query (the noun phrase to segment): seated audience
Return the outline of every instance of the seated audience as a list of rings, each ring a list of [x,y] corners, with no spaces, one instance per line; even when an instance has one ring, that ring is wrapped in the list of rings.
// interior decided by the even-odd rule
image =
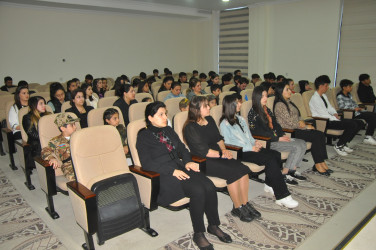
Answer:
[[[57,126],[61,132],[61,134],[53,138],[49,141],[48,146],[42,149],[41,154],[41,158],[46,161],[48,161],[50,165],[52,165],[54,169],[61,168],[62,171],[65,177],[68,181],[72,181],[76,180],[72,164],[70,149],[70,138],[72,134],[76,131],[76,127],[75,122],[79,122],[79,118],[75,119],[67,113],[62,113],[57,115],[54,122]]]
[[[90,85],[93,83],[93,79],[94,79],[92,75],[91,74],[87,74],[85,77],[85,78],[84,82]],[[72,89],[71,93],[73,91]]]
[[[213,108],[213,107],[218,105],[217,102],[216,97],[213,95],[209,95],[207,96],[208,102],[208,106],[209,104],[210,109]]]
[[[206,82],[207,80],[207,75],[204,73],[200,73],[199,78],[200,82]]]
[[[267,92],[267,96],[270,97],[274,96],[275,92],[274,94],[274,89],[271,83],[266,81],[264,82],[263,82],[259,85]]]
[[[238,75],[241,76],[242,76],[242,74],[241,70],[235,70],[234,72],[234,76]]]
[[[11,128],[13,132],[14,140],[16,140],[21,139],[20,124],[19,117],[18,119],[18,114],[19,110],[23,107],[27,107],[30,95],[29,97],[29,91],[27,87],[25,86],[20,86],[19,88],[18,86],[14,95],[14,100],[15,102],[11,107],[9,111],[9,115],[8,117]]]
[[[105,77],[101,78],[102,82],[102,88],[104,92],[104,93],[109,90],[109,88],[107,78],[103,78]]]
[[[73,78],[72,81],[76,83],[77,88],[80,88],[81,84],[80,80],[77,78]]]
[[[284,80],[281,82],[286,81],[287,81],[288,85],[289,83],[289,88],[292,94],[293,94],[297,93],[294,91],[295,85],[294,80],[293,80],[289,78]]]
[[[138,86],[143,82],[138,78],[134,78],[132,82],[133,89],[134,88],[138,88]]]
[[[141,81],[145,81],[147,77],[146,73],[144,72],[140,72],[139,76]]]
[[[217,86],[219,83],[219,78],[218,74],[212,74],[210,77],[209,81],[207,81],[208,85],[206,86],[211,86],[216,84]]]
[[[168,76],[164,78],[161,86],[158,91],[158,93],[164,91],[170,90],[171,88],[171,86],[174,81],[173,77],[172,76]]]
[[[187,89],[186,96],[188,99],[189,100],[191,101],[192,98],[197,95],[202,95],[207,93],[205,91],[201,89],[201,81],[195,78],[193,79],[191,79],[189,83],[189,88]]]
[[[337,153],[342,156],[346,156],[354,150],[347,145],[354,137],[362,127],[362,122],[354,120],[346,120],[348,119],[341,120],[335,109],[331,105],[325,93],[326,93],[329,88],[330,80],[328,76],[323,75],[316,78],[315,83],[316,90],[311,99],[309,105],[313,117],[329,118],[327,129],[344,130],[343,134],[340,136],[338,141],[334,148]]]
[[[221,85],[215,84],[211,86],[210,89],[211,93],[215,96],[217,105],[219,104],[219,95],[220,95],[222,91],[221,90]]]
[[[153,102],[153,101],[150,97],[146,97],[142,99],[141,102]]]
[[[287,184],[294,185],[298,184],[296,180],[302,181],[307,179],[296,170],[301,163],[306,150],[306,144],[304,140],[294,138],[292,139],[286,136],[276,118],[269,108],[266,107],[267,99],[267,94],[261,85],[254,88],[252,96],[252,107],[248,115],[248,121],[250,129],[253,135],[262,136],[271,138],[270,148],[280,152],[289,152],[288,158],[282,171]]]
[[[188,117],[183,129],[184,139],[189,148],[192,155],[206,158],[206,175],[221,178],[226,180],[229,193],[234,205],[231,213],[245,222],[249,222],[257,218],[262,216],[248,201],[249,180],[248,173],[250,173],[249,168],[240,162],[232,158],[232,153],[226,149],[223,138],[220,134],[214,119],[210,115],[210,110],[206,96],[196,96],[192,98],[189,106]]]
[[[359,77],[359,86],[357,91],[360,102],[365,103],[375,103],[376,99],[376,97],[373,91],[371,84],[370,76],[367,74],[361,74]]]
[[[223,86],[230,85],[231,83],[232,78],[231,74],[228,73],[228,74],[223,75],[221,79],[222,81],[222,83],[220,85],[221,89],[223,89]]]
[[[31,157],[40,156],[41,151],[41,147],[39,138],[38,125],[39,120],[42,116],[50,114],[49,112],[46,112],[46,103],[44,98],[40,96],[34,96],[29,99],[29,107],[30,111],[25,115],[23,116],[22,123],[23,128],[28,137],[27,143],[31,146]],[[28,159],[28,161],[33,161],[32,159]]]
[[[149,89],[149,85],[147,81],[142,81],[138,86],[137,93],[150,93]]]
[[[181,112],[186,111],[188,111],[189,107],[189,100],[186,98],[182,99],[179,103],[179,109]]]
[[[260,81],[261,81],[260,76],[259,74],[252,74],[251,79],[252,84],[253,82],[254,87],[256,83]]]
[[[13,80],[10,76],[6,76],[5,78],[4,76],[4,87],[3,85],[0,89],[2,91],[6,91],[10,92],[9,89],[12,89],[11,92],[15,91],[13,89],[13,88],[17,87],[13,85]]]
[[[253,138],[248,127],[246,122],[243,117],[237,115],[242,105],[239,99],[237,99],[236,95],[229,95],[224,97],[223,104],[223,110],[220,125],[221,134],[223,135],[225,143],[242,147],[242,161],[254,163],[260,165],[265,165],[265,184],[264,191],[274,194],[276,198],[276,204],[285,206],[291,208],[298,206],[298,202],[292,199],[280,170],[281,162],[281,154],[277,151],[263,148],[261,143]]]
[[[180,97],[185,97],[181,92],[181,84],[178,82],[173,82],[171,86],[171,92],[165,97],[164,101],[168,100],[168,99]]]
[[[113,108],[109,108],[103,113],[103,117],[104,125],[110,125],[116,127],[117,131],[118,130],[122,143],[125,155],[126,154],[128,154],[129,150],[127,143],[127,132],[125,127],[123,126],[125,125],[120,124],[119,115],[118,111],[117,110]]]
[[[368,125],[366,130],[365,137],[363,143],[371,145],[376,145],[376,141],[373,137],[376,124],[376,114],[372,112],[368,112],[359,107],[355,101],[352,98],[351,92],[353,83],[351,80],[345,79],[340,81],[340,86],[342,90],[337,95],[337,101],[339,109],[350,109],[355,110],[354,119],[361,119],[365,120]]]
[[[306,91],[309,91],[313,89],[310,86],[308,81],[306,80],[300,80],[299,83],[300,90],[300,94],[302,94]]]
[[[185,72],[181,72],[180,71],[179,76],[178,82],[181,83],[187,83],[187,74]]]
[[[114,85],[111,90],[115,90],[116,93],[116,90],[120,88],[121,85],[125,84],[124,79],[120,76],[121,77],[117,77],[115,81]]]
[[[276,79],[278,80],[276,80],[277,82],[278,83],[283,81],[284,79],[285,81],[285,77],[282,75],[278,75]]]
[[[321,174],[328,175],[334,171],[329,169],[325,161],[328,157],[326,147],[326,139],[324,133],[315,129],[312,125],[307,124],[302,120],[300,118],[300,112],[296,105],[290,100],[291,94],[290,85],[288,79],[283,82],[276,85],[275,92],[275,98],[273,106],[274,113],[277,119],[277,121],[281,126],[282,128],[289,129],[294,129],[295,138],[301,139],[307,142],[312,142],[311,151],[313,159],[315,164],[312,171],[317,171]]]
[[[238,81],[236,85],[237,86],[235,86],[230,89],[230,91],[234,91],[239,94],[240,94],[241,91],[246,89],[246,87],[249,82],[247,78],[241,77]]]
[[[158,80],[156,79],[161,79],[160,75],[159,77],[159,73],[158,69],[154,69],[153,72],[153,76],[156,82]]]
[[[70,79],[67,83],[67,89],[68,91],[66,93],[66,100],[69,100],[69,102],[72,98],[72,92],[78,88],[78,87],[75,81],[71,80]],[[88,83],[90,85],[93,83],[90,83],[92,82]]]
[[[124,84],[114,93],[120,98],[116,101],[115,101],[113,105],[119,107],[122,113],[124,121],[126,127],[129,123],[129,116],[128,116],[130,104],[131,105],[138,102],[135,99],[135,91],[131,85],[127,84]]]
[[[65,101],[69,101],[66,98],[65,91],[64,87],[58,82],[55,82],[50,85],[50,100],[47,104],[50,106],[54,113],[61,113],[61,109],[62,105]]]
[[[89,85],[85,83],[83,83],[81,87],[81,89],[84,91],[86,98],[85,102],[86,101],[88,100],[91,106],[95,109],[97,108],[99,99],[94,95],[93,96],[93,91],[91,85]]]
[[[173,129],[167,125],[167,121],[166,106],[161,102],[155,102],[150,104],[146,107],[145,114],[145,119],[147,126],[138,133],[136,146],[142,166],[145,170],[154,171],[160,174],[160,189],[157,202],[164,207],[185,197],[190,198],[189,210],[194,231],[193,240],[200,249],[214,249],[211,243],[206,239],[205,235],[204,214],[206,214],[208,221],[208,233],[215,235],[222,241],[226,243],[232,243],[231,237],[219,228],[218,202],[215,185],[201,172],[197,163],[192,162],[190,154]]]
[[[192,73],[192,77],[197,78],[198,78],[198,71],[197,70],[193,70]]]
[[[36,92],[29,89],[29,85],[27,81],[23,80],[20,80],[22,81],[19,81],[17,87],[24,86],[26,86],[29,90],[29,95],[36,93]]]
[[[89,111],[90,111],[95,108],[88,106],[87,107],[85,95],[86,96],[85,92],[81,89],[77,89],[72,92],[72,98],[70,102],[70,103],[72,107],[66,110],[66,112],[71,112],[75,114],[80,120],[80,124],[81,128],[85,128],[88,127],[87,118]]]

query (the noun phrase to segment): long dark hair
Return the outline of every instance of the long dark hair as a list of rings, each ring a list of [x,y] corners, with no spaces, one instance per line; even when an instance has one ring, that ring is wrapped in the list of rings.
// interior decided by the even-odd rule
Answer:
[[[86,96],[86,91],[88,87],[91,87],[91,85],[86,83],[83,83],[81,86],[81,88],[84,92]],[[88,96],[88,99],[91,101],[93,101],[93,97],[92,96]]]
[[[50,113],[46,111],[43,113],[39,113],[38,108],[37,110],[38,103],[40,100],[44,100],[43,101],[46,106],[46,102],[44,98],[40,96],[34,96],[29,99],[30,116],[31,120],[30,127],[28,128],[23,128],[26,130],[30,131],[34,125],[35,128],[38,128],[38,122],[41,116],[48,114]]]
[[[145,121],[147,126],[148,126],[152,125],[150,120],[148,118],[149,116],[153,116],[152,117],[158,112],[159,108],[166,108],[166,106],[163,102],[159,101],[157,101],[148,104],[145,109]]]
[[[220,122],[224,121],[222,120],[227,120],[230,124],[232,126],[235,124],[239,124],[238,120],[237,120],[235,115],[236,115],[237,102],[238,100],[236,96],[237,95],[228,95],[224,97],[222,104],[223,105],[222,112],[222,117],[220,118]]]
[[[127,93],[129,92],[131,87],[133,86],[129,84],[121,84],[119,88],[115,90],[116,97],[117,96],[121,98],[123,98],[124,94],[124,92]]]
[[[138,88],[137,93],[144,93],[143,90],[144,86],[149,83],[146,82],[148,81],[142,81],[138,84]]]
[[[183,132],[185,128],[189,123],[191,123],[198,122],[202,117],[201,118],[201,113],[200,111],[201,107],[203,104],[208,102],[208,100],[206,96],[194,96],[190,102],[189,107],[188,116],[186,121],[183,127]],[[186,141],[185,137],[183,134],[184,140],[185,141]]]
[[[102,87],[99,91],[97,86],[99,82],[100,80],[101,82],[101,78],[97,78],[95,79],[94,80],[92,86],[93,92],[96,93],[99,97],[100,93],[102,96],[104,93],[104,92]]]
[[[290,85],[288,80],[283,80],[283,81],[277,84],[274,90],[275,90],[275,97],[273,105],[273,110],[274,110],[276,105],[278,102],[282,102],[286,106],[289,113],[291,112],[290,108],[288,104],[283,96],[283,92],[285,87]],[[300,117],[300,112],[296,105],[291,101],[290,100],[291,105],[295,107],[298,111]]]
[[[84,91],[80,88],[77,89],[75,89],[72,93],[72,94],[71,98],[70,103],[72,107],[75,107],[75,103],[72,101],[76,98],[75,97],[78,93],[82,93],[84,98],[84,102],[83,105],[85,109],[87,105],[86,102],[86,95],[85,91]]]
[[[14,95],[14,98],[15,104],[19,110],[20,109],[22,108],[22,104],[21,103],[19,93],[20,95],[21,90],[26,89],[28,90],[28,87],[24,85],[20,85],[22,86],[17,87],[16,91]]]
[[[268,123],[268,121],[263,107],[261,104],[262,94],[264,91],[267,92],[262,86],[259,86],[255,87],[253,92],[252,95],[252,108],[255,112],[255,113],[259,115],[262,121],[266,124]]]

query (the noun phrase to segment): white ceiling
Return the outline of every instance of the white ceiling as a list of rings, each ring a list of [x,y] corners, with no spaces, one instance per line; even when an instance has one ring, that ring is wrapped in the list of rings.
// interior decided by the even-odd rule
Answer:
[[[59,8],[79,9],[84,10],[106,11],[122,13],[147,14],[168,16],[189,17],[210,17],[211,11],[248,6],[248,5],[271,3],[292,0],[231,0],[228,2],[224,2],[221,0],[0,0],[0,2],[7,4],[15,4],[39,6]]]

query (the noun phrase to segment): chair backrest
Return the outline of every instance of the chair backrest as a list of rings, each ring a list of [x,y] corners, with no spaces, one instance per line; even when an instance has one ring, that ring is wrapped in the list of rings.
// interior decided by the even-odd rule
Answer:
[[[210,114],[214,120],[218,128],[219,128],[220,120],[220,119],[222,115],[222,111],[223,107],[222,105],[218,105],[213,107],[210,109]]]
[[[36,86],[32,88],[35,89],[39,92],[48,92],[50,89],[50,85],[38,85],[40,86]]]
[[[275,98],[275,96],[272,96],[267,98],[267,102],[266,106],[273,112],[274,112],[273,107],[274,102]]]
[[[182,91],[189,88],[189,84],[187,83],[182,83],[181,86],[181,91]],[[204,88],[202,87],[201,87],[202,89]]]
[[[24,107],[20,109],[18,113],[18,118],[20,126],[20,128],[22,139],[25,143],[26,142],[28,141],[28,137],[22,123],[24,115],[26,115],[29,111],[29,107]],[[28,129],[27,127],[26,129]]]
[[[207,87],[208,83],[206,82],[201,82],[201,89],[205,89]],[[188,85],[189,85],[189,84],[188,83]]]
[[[254,85],[250,80],[248,85],[247,83],[246,89],[252,89],[253,91],[254,87]]]
[[[299,93],[294,93],[296,94],[292,94],[290,98],[291,102],[292,102],[298,107],[300,114],[301,118],[303,119],[307,119],[308,117],[307,113],[303,100],[302,95]]]
[[[204,88],[205,93],[209,94],[210,92],[211,94],[211,88],[212,87],[208,86]],[[202,87],[202,89],[203,89],[203,88]]]
[[[158,90],[159,90],[161,85],[155,85],[151,87],[152,95],[153,93],[154,100],[156,100],[158,94]]]
[[[340,86],[336,86],[336,87],[331,89],[327,91],[328,98],[332,106],[337,110],[339,109],[337,101],[337,94],[341,91],[341,87]]]
[[[233,91],[222,91],[224,92],[220,93],[219,98],[219,103],[221,106],[224,97],[228,95],[231,95],[237,92]]]
[[[139,103],[142,102],[142,99],[147,98],[151,98],[152,101],[154,101],[154,100],[153,96],[149,93],[136,93],[135,96],[135,98]]]
[[[119,134],[116,128],[112,126],[94,126],[77,131],[73,133],[70,142],[71,155],[77,179],[78,182],[90,189],[92,185],[101,180],[126,173],[130,173],[124,152],[122,143],[120,139]]]
[[[14,103],[14,96],[12,94],[8,94],[6,95],[2,95],[0,99],[0,121],[7,119],[8,115],[6,115],[7,113],[7,103],[10,102]],[[5,91],[0,91],[0,93],[3,92]],[[7,91],[6,93],[8,93]]]
[[[115,90],[109,90],[105,92],[104,97],[108,97],[115,96]]]
[[[9,96],[7,95],[11,96],[12,95],[13,96],[10,92],[4,91],[0,91],[0,96]]]
[[[113,108],[117,110],[119,114],[119,123],[125,125],[121,110],[117,107],[115,106],[111,106],[113,107],[104,107],[91,110],[88,114],[87,120],[88,122],[88,126],[90,127],[95,126],[99,126],[104,125],[103,117],[103,113],[109,108]]]
[[[179,106],[179,102],[186,97],[178,97],[176,98],[171,98],[165,101],[166,108],[168,112],[167,113],[168,118],[171,122],[174,116],[175,115],[180,112]]]
[[[29,83],[28,86],[31,90],[32,89],[37,86],[41,86],[40,85],[39,83]]]
[[[184,112],[180,112],[175,115],[173,123],[174,123],[174,130],[178,135],[181,141],[184,142],[183,135],[183,127],[187,119],[188,115],[188,111],[182,111]]]
[[[113,106],[114,102],[120,98],[116,96],[109,96],[111,97],[106,97],[99,99],[98,103],[97,108],[108,107],[109,107]]]
[[[70,103],[70,101],[67,101],[63,103],[61,108],[61,112],[64,112],[68,109],[72,107]]]
[[[252,100],[253,88],[251,89],[246,89],[241,91],[240,94],[242,97],[242,101],[244,101],[242,102],[247,101],[246,98],[247,95],[247,99],[250,100]],[[251,85],[253,85],[252,83]]]
[[[261,80],[255,83],[255,87],[260,86],[263,81]]]
[[[140,103],[135,103],[131,105],[130,104],[129,111],[129,122],[141,119],[144,119],[145,115],[145,111],[146,107],[149,103],[150,102],[142,102]]]
[[[241,107],[240,114],[245,120],[247,123],[248,125],[248,114],[250,110],[252,107],[252,101],[251,99],[248,101],[243,102]]]
[[[230,91],[231,88],[235,86],[233,84],[229,84],[222,87],[222,92],[226,92]]]
[[[359,87],[359,83],[355,83],[355,85],[354,83],[352,87],[351,94],[352,96],[354,101],[357,103],[361,103],[359,99],[358,93],[357,92]]]
[[[44,98],[46,102],[47,103],[50,99],[50,93],[48,92],[37,92],[32,94],[31,93],[30,97],[36,96],[40,96]]]
[[[311,117],[312,115],[309,105],[310,100],[312,97],[315,91],[316,90],[309,90],[311,91],[307,91],[303,92],[302,96],[304,105],[307,113],[307,116]]]
[[[152,83],[151,85],[151,89],[156,86],[160,87],[157,89],[159,89],[162,84],[162,80],[161,79],[157,81]]]
[[[166,96],[170,93],[172,92],[169,90],[165,90],[167,91],[162,91],[157,94],[157,96],[156,100],[159,101],[163,102]]]
[[[130,122],[127,127],[127,132],[128,146],[132,157],[133,163],[133,164],[137,166],[141,166],[141,163],[139,159],[138,152],[136,146],[138,131],[146,127],[146,125],[145,120],[137,120]]]

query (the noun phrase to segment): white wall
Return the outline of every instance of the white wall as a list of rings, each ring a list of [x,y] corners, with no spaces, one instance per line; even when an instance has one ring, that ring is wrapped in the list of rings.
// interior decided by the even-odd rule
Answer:
[[[63,9],[42,8],[23,6],[16,6],[0,5],[0,32],[1,36],[0,57],[0,77],[11,75],[16,83],[20,80],[26,80],[30,82],[38,82],[42,84],[49,81],[66,81],[74,77],[83,80],[85,74],[90,73],[95,77],[115,77],[125,73],[129,76],[138,75],[141,70],[150,75],[154,68],[158,68],[162,74],[163,67],[169,67],[173,72],[188,71],[195,69],[206,72],[213,67],[211,60],[205,58],[213,58],[212,45],[212,19],[202,19],[198,20],[136,15],[127,15],[102,12],[82,11]],[[204,34],[205,39],[200,40],[200,34]]]
[[[261,74],[271,71],[277,75],[281,74],[294,79],[296,81],[304,79],[312,81],[318,76],[325,74],[334,80],[337,47],[340,12],[340,0],[303,0],[284,3],[259,6],[250,6],[250,59],[249,72],[253,72]]]

